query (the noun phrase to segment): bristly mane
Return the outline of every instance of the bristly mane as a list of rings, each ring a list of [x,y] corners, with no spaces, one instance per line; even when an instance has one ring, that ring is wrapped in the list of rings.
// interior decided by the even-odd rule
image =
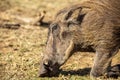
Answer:
[[[120,20],[120,0],[86,0],[88,1],[84,1],[81,3],[76,5],[70,6],[72,7],[67,7],[59,11],[56,15],[56,17],[57,17],[62,14],[64,14],[68,11],[70,11],[70,9],[76,8],[77,10],[78,7],[81,8],[79,7],[84,8],[84,7],[94,9],[100,12],[101,13],[103,13],[103,11],[107,12],[105,13],[111,16],[108,17],[112,16],[116,16],[119,17]]]

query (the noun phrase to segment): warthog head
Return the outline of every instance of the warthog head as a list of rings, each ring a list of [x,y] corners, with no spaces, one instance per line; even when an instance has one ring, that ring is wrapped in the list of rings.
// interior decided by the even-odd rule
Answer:
[[[71,55],[71,51],[73,50],[75,42],[74,44],[74,41],[76,33],[79,33],[79,30],[80,24],[84,16],[84,14],[80,15],[79,12],[80,14],[81,9],[80,7],[76,7],[78,8],[67,10],[68,9],[64,9],[59,12],[58,13],[55,19],[51,24],[49,28],[49,30],[47,42],[46,48],[44,52],[43,57],[41,61],[40,70],[39,76],[41,77],[50,76],[55,76],[59,71],[60,66],[64,64],[66,61]]]

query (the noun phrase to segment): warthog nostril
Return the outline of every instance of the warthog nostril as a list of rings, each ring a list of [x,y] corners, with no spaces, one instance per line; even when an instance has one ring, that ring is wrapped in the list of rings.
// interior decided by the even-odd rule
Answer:
[[[50,63],[47,61],[46,61],[43,63],[44,67],[48,72],[52,70],[50,66]]]
[[[43,64],[44,66],[49,67],[49,64],[46,60]]]

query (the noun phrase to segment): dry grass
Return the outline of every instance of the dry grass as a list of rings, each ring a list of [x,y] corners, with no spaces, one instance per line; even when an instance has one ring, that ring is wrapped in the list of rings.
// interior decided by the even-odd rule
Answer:
[[[42,53],[43,49],[44,49],[47,36],[47,28],[45,28],[41,26],[23,25],[18,29],[17,30],[5,29],[0,28],[0,79],[3,80],[90,80],[89,75],[90,68],[92,65],[95,53],[79,53],[81,52],[76,53],[68,60],[66,64],[61,67],[64,70],[60,73],[59,77],[45,78],[39,78],[38,75],[40,59],[40,53]],[[47,15],[46,20],[48,19],[50,20],[58,10],[64,7],[73,3],[79,3],[77,2],[81,0],[71,0],[67,1],[63,0],[56,0],[58,1],[52,0],[39,0],[41,1],[36,0],[32,0],[28,1],[29,0],[24,0],[24,2],[19,0],[19,1],[16,0],[18,5],[19,4],[23,7],[21,8],[32,9],[30,10],[35,9],[39,11],[43,10],[47,11]],[[113,64],[120,63],[120,54],[119,54],[114,58],[113,62],[114,60]],[[111,80],[113,79],[109,79],[107,80]],[[16,12],[14,12],[14,13],[18,13]],[[13,11],[12,13],[13,15]],[[32,13],[31,11],[30,13]],[[25,15],[24,13],[23,15]],[[118,80],[120,80],[119,78]]]

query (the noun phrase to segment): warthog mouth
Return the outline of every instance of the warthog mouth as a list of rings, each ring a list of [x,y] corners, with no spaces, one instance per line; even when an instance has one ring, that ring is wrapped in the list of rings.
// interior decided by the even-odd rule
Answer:
[[[59,75],[60,71],[59,67],[55,65],[56,66],[51,67],[47,65],[44,64],[40,71],[39,76],[40,77],[54,77],[52,76],[57,77]]]

